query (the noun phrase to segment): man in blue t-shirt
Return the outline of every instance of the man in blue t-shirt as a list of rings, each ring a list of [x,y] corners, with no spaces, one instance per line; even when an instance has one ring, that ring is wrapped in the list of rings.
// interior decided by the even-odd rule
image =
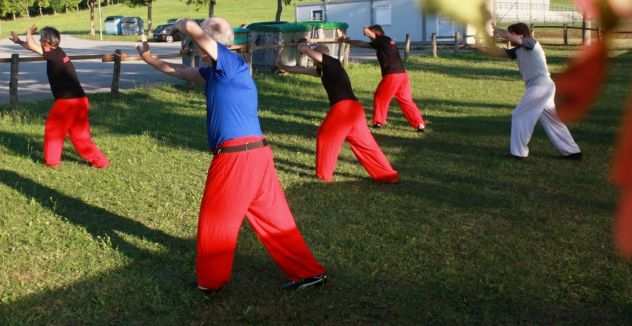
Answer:
[[[181,20],[176,23],[177,28],[192,39],[208,67],[198,69],[166,62],[152,56],[146,41],[137,48],[144,61],[163,73],[205,86],[207,110],[207,125],[209,148],[214,155],[209,171],[200,211],[198,226],[196,268],[198,288],[203,291],[216,291],[229,282],[239,229],[245,215],[272,257],[291,280],[282,287],[289,289],[296,289],[324,284],[327,278],[324,268],[317,262],[296,226],[275,170],[272,152],[262,133],[257,112],[258,103],[256,86],[247,65],[241,57],[227,48],[233,41],[233,31],[227,21],[213,16],[200,25],[191,20]]]

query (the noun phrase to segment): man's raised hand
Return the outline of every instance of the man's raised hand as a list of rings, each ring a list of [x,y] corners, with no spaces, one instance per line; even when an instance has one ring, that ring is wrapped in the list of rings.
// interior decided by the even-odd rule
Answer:
[[[19,37],[14,31],[11,31],[10,34],[9,40],[16,44],[21,45],[23,42]]]
[[[148,42],[142,42],[136,46],[137,50],[142,59],[146,59],[147,57],[151,57],[151,53],[150,48]]]

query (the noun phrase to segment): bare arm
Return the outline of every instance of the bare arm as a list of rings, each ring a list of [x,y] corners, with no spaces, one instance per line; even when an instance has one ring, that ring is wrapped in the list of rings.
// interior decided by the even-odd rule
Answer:
[[[499,29],[495,29],[494,31],[494,35],[501,38],[506,41],[512,42],[514,44],[518,46],[521,46],[523,42],[522,43],[522,38],[516,35],[512,34],[505,30]]]
[[[365,48],[369,48],[371,47],[369,42],[367,42],[359,40],[352,40],[347,38],[343,40],[353,46]]]
[[[217,61],[218,55],[218,46],[217,42],[208,36],[195,21],[187,19],[181,19],[176,22],[176,27],[182,32],[190,36],[194,42],[195,42],[199,49],[203,51],[208,55],[215,61]]]
[[[11,35],[9,39],[14,43],[19,45],[26,49],[43,56],[43,50],[40,44],[35,41],[32,34],[36,32],[37,30],[34,24],[32,27],[27,30],[26,41],[22,41],[19,37],[15,32],[11,31]]]
[[[205,81],[199,73],[198,69],[179,64],[172,64],[152,56],[147,42],[142,42],[137,48],[139,54],[143,60],[157,70],[168,75],[181,79],[193,82],[200,85],[204,85]]]
[[[322,53],[321,53],[310,48],[307,44],[303,43],[300,43],[297,48],[300,52],[306,55],[311,58],[314,62],[321,63],[322,63],[323,59]]]
[[[312,68],[308,68],[295,66],[287,66],[279,64],[277,64],[277,67],[281,70],[289,73],[302,74],[316,77],[320,77],[316,69]]]

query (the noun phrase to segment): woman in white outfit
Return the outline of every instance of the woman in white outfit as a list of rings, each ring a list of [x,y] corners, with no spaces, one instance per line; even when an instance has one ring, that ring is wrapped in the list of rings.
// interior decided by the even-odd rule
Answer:
[[[582,155],[579,147],[575,142],[566,125],[560,121],[556,111],[554,102],[556,87],[550,76],[544,51],[541,45],[532,37],[528,26],[522,22],[509,26],[507,31],[497,29],[494,34],[512,43],[514,47],[505,51],[508,57],[517,60],[520,72],[526,86],[525,93],[520,102],[512,113],[510,152],[511,156],[518,159],[525,159],[529,154],[528,145],[537,122],[539,121],[554,146],[564,158],[580,160]]]

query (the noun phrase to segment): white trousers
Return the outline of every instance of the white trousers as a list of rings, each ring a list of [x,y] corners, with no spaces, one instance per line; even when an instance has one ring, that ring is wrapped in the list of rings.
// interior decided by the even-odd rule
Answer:
[[[555,109],[554,96],[555,98],[555,85],[552,80],[547,78],[538,80],[537,84],[527,86],[525,93],[519,104],[512,113],[510,151],[512,155],[526,158],[529,154],[528,144],[532,136],[536,124],[539,120],[547,135],[555,148],[564,156],[581,152],[580,148],[575,142],[567,127],[559,118]]]

